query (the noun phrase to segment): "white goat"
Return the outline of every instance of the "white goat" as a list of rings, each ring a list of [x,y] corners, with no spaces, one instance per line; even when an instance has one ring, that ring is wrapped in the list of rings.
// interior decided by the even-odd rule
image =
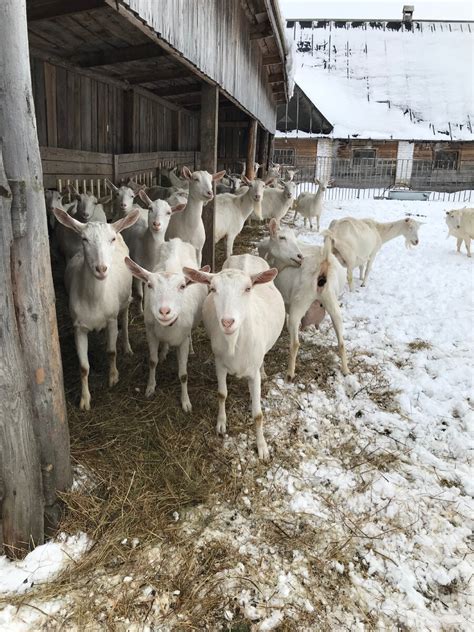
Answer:
[[[346,276],[345,270],[331,252],[331,242],[329,238],[325,239],[324,247],[312,246],[303,257],[300,247],[291,228],[279,229],[275,220],[270,223],[270,239],[262,243],[259,251],[265,252],[267,260],[274,264],[280,272],[274,283],[281,293],[285,304],[285,308],[288,315],[287,326],[290,336],[290,344],[287,379],[294,379],[296,358],[299,347],[299,329],[314,325],[318,328],[327,311],[330,316],[338,341],[338,349],[341,359],[341,370],[345,376],[348,372],[347,360],[343,335],[343,324],[338,299],[343,290]]]
[[[95,222],[106,223],[106,216],[101,202],[108,198],[103,198],[98,202],[97,198],[90,193],[80,194],[75,188],[70,185],[69,188],[72,194],[72,199],[73,203],[68,210],[68,213],[80,222],[84,223]],[[55,229],[55,234],[59,248],[66,260],[70,259],[82,249],[82,241],[80,235],[65,228],[64,223],[57,223]]]
[[[140,200],[147,206],[147,212],[140,208],[140,217],[135,224],[123,232],[123,237],[129,249],[130,257],[139,265],[148,270],[154,270],[158,262],[160,251],[165,239],[165,234],[173,213],[180,212],[186,207],[183,203],[172,207],[164,200],[152,201],[142,189],[139,193]],[[143,298],[142,282],[136,277],[133,284],[138,301],[140,311],[143,312],[142,302]]]
[[[118,187],[109,180],[106,180],[107,185],[112,192],[112,196],[111,207],[112,205],[111,215],[112,219],[116,220],[123,217],[128,213],[133,210],[136,197],[143,188],[140,184],[133,187],[126,185],[122,185]]]
[[[75,215],[77,202],[76,200],[68,204],[62,201],[66,194],[60,192],[56,189],[45,189],[44,193],[45,197],[45,201],[48,223],[51,230],[55,228],[56,222],[53,210],[55,208],[59,208],[73,215]]]
[[[457,238],[457,252],[460,252],[462,243],[464,241],[468,257],[471,257],[470,244],[472,239],[474,239],[474,208],[465,208],[461,209],[456,209],[446,212],[446,221],[449,231],[448,236],[451,235]]]
[[[273,347],[281,332],[284,323],[285,315],[283,300],[272,282],[278,270],[268,268],[268,264],[260,258],[247,255],[242,257],[232,257],[231,263],[236,268],[225,269],[216,275],[185,268],[184,273],[191,280],[209,285],[210,293],[203,304],[203,321],[210,339],[215,359],[218,388],[218,396],[219,408],[217,420],[217,432],[223,435],[226,431],[226,415],[225,404],[227,396],[227,373],[247,378],[252,402],[252,415],[255,422],[258,454],[259,458],[266,459],[270,456],[263,432],[263,417],[261,407],[261,371],[266,353]]]
[[[205,231],[202,219],[202,213],[203,205],[214,198],[212,181],[218,181],[224,176],[225,170],[212,175],[205,171],[196,171],[192,173],[186,166],[183,170],[184,177],[189,181],[189,195],[187,205],[183,213],[179,213],[172,216],[171,220],[166,233],[166,240],[176,237],[178,237],[187,242],[192,244],[196,250],[198,267],[201,265],[202,255],[202,249],[204,245],[206,237]]]
[[[128,336],[128,309],[131,296],[132,277],[124,262],[124,257],[128,255],[128,249],[119,232],[132,225],[138,219],[139,211],[133,211],[115,223],[111,224],[96,222],[82,223],[69,216],[66,212],[60,209],[54,209],[57,221],[81,236],[82,244],[82,251],[78,253],[68,262],[65,273],[65,282],[69,297],[69,309],[74,328],[76,347],[81,369],[82,390],[80,404],[80,410],[89,410],[91,398],[88,383],[89,368],[88,353],[88,331],[107,329],[107,351],[109,358],[109,387],[115,385],[119,378],[116,362],[117,350],[118,318],[121,322],[122,336],[125,353],[132,353]]]
[[[327,182],[321,182],[317,180],[319,185],[317,193],[305,192],[300,193],[296,202],[294,220],[295,222],[298,212],[304,217],[304,225],[306,228],[307,219],[309,220],[309,224],[311,229],[313,228],[312,219],[316,218],[318,233],[320,229],[320,218],[323,210],[324,194],[327,188]]]
[[[176,238],[164,244],[157,268],[154,272],[146,270],[127,257],[125,263],[136,278],[145,283],[145,324],[150,356],[148,381],[145,396],[150,397],[155,393],[159,346],[162,342],[166,350],[170,347],[177,347],[178,363],[178,372],[181,384],[181,404],[184,412],[190,412],[192,408],[188,393],[187,365],[190,347],[191,331],[201,322],[202,306],[208,290],[200,284],[192,284],[184,276],[183,267],[196,266],[196,253],[192,246]],[[204,272],[210,269],[207,265]]]
[[[411,245],[415,246],[419,243],[418,230],[422,223],[410,218],[403,219],[393,222],[382,223],[369,219],[358,219],[348,217],[338,220],[333,220],[325,234],[331,237],[332,241],[333,252],[347,268],[347,277],[350,289],[353,290],[353,268],[359,267],[360,278],[364,287],[367,283],[367,279],[376,255],[384,243],[400,236],[405,237],[407,248]]]
[[[244,176],[243,181],[247,186],[242,187],[238,194],[225,193],[216,196],[215,205],[215,232],[214,241],[217,243],[226,236],[226,257],[232,255],[234,242],[237,235],[241,232],[245,222],[252,212],[260,219],[262,218],[261,211],[261,206],[265,185],[263,181],[259,179],[251,181]]]
[[[264,220],[275,218],[279,223],[286,214],[292,205],[294,199],[296,187],[295,182],[280,182],[281,186],[273,188],[265,188],[262,203],[262,216]],[[256,218],[256,214],[252,214],[252,219]]]

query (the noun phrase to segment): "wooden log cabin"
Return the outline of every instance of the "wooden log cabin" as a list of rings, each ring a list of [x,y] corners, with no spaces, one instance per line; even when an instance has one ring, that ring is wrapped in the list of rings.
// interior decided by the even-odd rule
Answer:
[[[254,160],[267,165],[276,124],[277,105],[286,102],[288,95],[284,30],[276,0],[159,0],[26,0],[32,77],[38,133],[42,159],[45,187],[64,186],[69,180],[84,188],[97,187],[102,194],[105,177],[118,183],[131,177],[150,184],[159,178],[161,167],[185,164],[193,168],[241,170],[243,161],[247,163],[247,175],[252,175]],[[212,212],[208,210],[205,223],[210,234],[213,229]],[[212,257],[208,245],[207,258]]]
[[[300,168],[299,178],[322,172],[331,177],[335,185],[343,187],[363,187],[401,185],[444,191],[474,189],[474,140],[471,80],[472,66],[469,61],[474,39],[474,21],[450,21],[448,11],[446,20],[408,20],[404,11],[399,21],[320,19],[289,19],[286,24],[288,36],[294,39],[297,50],[296,88],[290,102],[278,106],[278,127],[273,161]],[[419,55],[427,46],[436,60],[456,59],[455,73],[450,65],[431,61],[430,55]]]

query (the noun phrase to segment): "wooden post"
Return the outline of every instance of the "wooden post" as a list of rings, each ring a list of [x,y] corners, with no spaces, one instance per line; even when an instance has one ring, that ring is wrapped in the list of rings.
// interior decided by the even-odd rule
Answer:
[[[0,283],[11,290],[8,299],[13,306],[16,321],[3,330],[12,336],[17,331],[16,343],[21,347],[27,375],[27,386],[31,401],[33,422],[40,458],[46,519],[52,527],[59,517],[58,491],[66,490],[70,486],[72,479],[61,357],[59,346],[43,186],[43,175],[36,128],[35,114],[31,83],[25,0],[2,0],[0,30],[0,129],[2,134],[4,169],[12,196],[10,216],[13,241],[0,242],[0,249],[9,256],[11,268],[3,268]],[[1,452],[11,449],[8,444],[0,445]],[[5,487],[15,485],[15,481],[4,480]],[[20,466],[29,467],[24,461]]]
[[[133,89],[129,89],[124,92],[123,124],[123,153],[133,153],[134,151],[135,117],[134,113],[135,101],[135,94]]]
[[[2,306],[0,311],[0,513],[2,520],[3,541],[6,554],[12,557],[20,555],[29,548],[30,543],[41,544],[44,536],[43,523],[43,500],[40,463],[33,427],[33,414],[27,374],[22,355],[21,342],[18,330],[13,299],[13,281],[10,262],[10,247],[13,240],[11,216],[12,201],[10,188],[3,167],[2,150],[0,145],[0,302]]]
[[[270,162],[272,159],[273,154],[274,138],[274,134],[269,134],[268,139],[268,146],[266,163],[267,169],[268,169]]]
[[[218,87],[206,85],[202,87],[201,98],[201,139],[200,162],[200,170],[206,170],[213,175],[217,170],[217,146],[218,124],[219,92]],[[214,227],[215,220],[214,204],[214,199],[203,208],[203,221],[206,233],[206,241],[203,250],[202,265],[210,265],[213,272],[215,268]]]
[[[254,119],[249,123],[248,132],[247,150],[246,163],[246,177],[252,180],[255,176],[254,166],[256,154],[257,125],[257,121]]]
[[[263,130],[260,136],[260,140],[258,150],[258,156],[257,161],[261,166],[261,176],[263,179],[266,175],[268,168],[268,147],[269,133],[267,130]]]

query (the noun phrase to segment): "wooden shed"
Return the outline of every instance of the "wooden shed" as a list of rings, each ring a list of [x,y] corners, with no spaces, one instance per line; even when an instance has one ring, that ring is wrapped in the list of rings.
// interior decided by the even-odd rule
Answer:
[[[150,184],[159,176],[160,167],[180,164],[210,169],[241,169],[241,162],[246,161],[250,170],[254,159],[267,163],[276,124],[277,105],[286,101],[288,96],[284,31],[276,0],[195,0],[27,0],[28,26],[34,95],[45,187],[63,186],[68,180],[77,181],[80,187],[103,187],[105,177],[117,183],[131,177]]]

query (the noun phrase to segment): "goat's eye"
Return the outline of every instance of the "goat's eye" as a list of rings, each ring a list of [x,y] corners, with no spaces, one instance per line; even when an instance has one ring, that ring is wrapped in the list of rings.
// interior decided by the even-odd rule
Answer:
[[[171,212],[167,212],[167,215],[170,216],[171,214]]]
[[[192,179],[195,181],[198,181],[199,179],[197,177]]]
[[[215,293],[216,291],[214,287],[210,287],[209,290],[209,292],[211,292]]]
[[[282,236],[279,237],[280,240],[285,241],[286,239],[286,237]]]
[[[111,239],[111,243],[114,243],[116,241],[116,237],[114,237]]]
[[[251,287],[247,287],[245,290],[245,292],[250,292],[251,291]]]
[[[183,290],[186,288],[186,284],[184,283],[180,285],[180,289]]]
[[[82,240],[85,244],[86,243],[88,242],[88,239],[85,237],[83,237]]]

